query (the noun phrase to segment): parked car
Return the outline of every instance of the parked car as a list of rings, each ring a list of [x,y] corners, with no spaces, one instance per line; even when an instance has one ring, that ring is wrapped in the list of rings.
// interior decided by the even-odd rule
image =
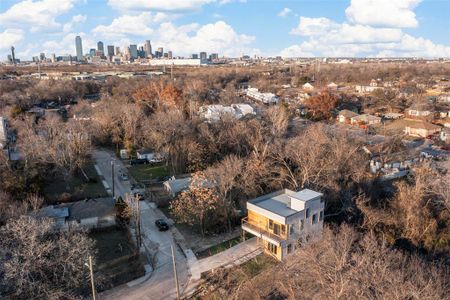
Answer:
[[[130,165],[137,165],[144,164],[148,164],[148,160],[146,159],[133,159],[129,161]]]
[[[127,174],[125,173],[120,173],[119,176],[119,178],[123,181],[129,180],[129,178]]]
[[[167,223],[164,219],[159,219],[155,221],[155,225],[158,227],[159,231],[167,231],[169,229],[169,225]]]
[[[133,197],[137,198],[139,201],[144,200],[144,198],[145,198],[143,194],[139,192],[135,192],[134,194],[133,192]]]

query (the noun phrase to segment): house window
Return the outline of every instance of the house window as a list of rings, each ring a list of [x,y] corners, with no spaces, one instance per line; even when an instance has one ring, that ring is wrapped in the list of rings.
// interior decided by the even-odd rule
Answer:
[[[273,233],[276,235],[280,235],[280,225],[278,224],[274,224],[273,227]]]
[[[306,218],[309,218],[310,214],[310,208],[307,208],[306,211]]]
[[[322,221],[323,221],[324,217],[324,211],[320,211],[319,220]]]
[[[287,252],[288,254],[292,252],[292,244],[289,244],[287,247]]]
[[[317,214],[313,214],[312,219],[312,224],[316,224],[317,222]]]
[[[285,235],[286,233],[286,225],[281,225],[281,231],[282,235]]]
[[[269,229],[273,230],[274,224],[274,222],[273,221],[269,219]]]
[[[301,230],[305,229],[304,228],[304,220],[301,220],[300,229]]]
[[[273,254],[276,255],[277,253],[277,246],[269,242],[267,244],[267,250]]]
[[[290,233],[291,236],[294,232],[294,226],[293,225],[289,225]]]

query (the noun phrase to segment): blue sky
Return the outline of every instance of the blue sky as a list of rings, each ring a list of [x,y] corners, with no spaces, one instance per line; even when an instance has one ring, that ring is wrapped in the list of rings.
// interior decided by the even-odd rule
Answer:
[[[11,45],[15,46],[18,58],[27,59],[41,52],[58,54],[75,54],[74,37],[81,34],[85,53],[99,41],[121,47],[131,44],[142,44],[147,39],[151,39],[153,48],[160,47],[173,51],[174,55],[187,56],[201,51],[214,52],[227,56],[237,56],[241,54],[271,56],[275,55],[304,57],[315,56],[359,57],[368,56],[390,57],[395,56],[450,57],[450,36],[448,32],[450,25],[450,1],[444,0],[299,0],[295,1],[227,0],[22,0],[0,0],[0,60],[5,59]]]

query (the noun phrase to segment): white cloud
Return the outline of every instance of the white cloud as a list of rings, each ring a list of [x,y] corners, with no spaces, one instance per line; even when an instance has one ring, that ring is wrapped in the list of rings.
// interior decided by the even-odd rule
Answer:
[[[157,31],[159,34],[155,42],[153,43],[154,47],[164,46],[165,49],[172,50],[175,55],[183,55],[185,56],[202,51],[210,53],[215,52],[220,54],[218,55],[235,56],[243,53],[258,54],[259,50],[251,47],[251,43],[254,41],[255,37],[237,33],[231,26],[223,21],[222,21],[201,26],[195,23],[185,25],[178,27],[171,23],[163,23]]]
[[[416,16],[413,10],[422,0],[352,0],[350,5],[345,11],[348,20],[353,23],[366,25],[386,27],[396,27],[400,28],[417,27],[418,23]]]
[[[71,21],[67,22],[63,27],[63,32],[67,33],[73,30],[73,26],[80,23],[84,23],[87,19],[87,16],[83,15],[76,15],[71,18]]]
[[[146,10],[169,11],[174,11],[193,10],[197,9],[206,4],[211,3],[217,0],[109,0],[108,5],[115,9],[125,11],[136,10]]]
[[[24,31],[20,29],[7,29],[2,32],[0,32],[0,39],[1,41],[0,46],[0,50],[4,50],[9,48],[22,41],[24,36]]]
[[[353,0],[346,11],[348,22],[338,23],[327,18],[316,18],[300,17],[298,26],[292,29],[290,33],[308,38],[299,44],[288,47],[281,51],[281,55],[290,57],[295,56],[301,57],[308,56],[347,57],[362,56],[391,56],[414,57],[450,57],[450,47],[433,43],[430,39],[417,38],[405,33],[400,27],[413,27],[417,25],[417,21],[412,10],[421,0],[378,0]],[[398,19],[394,18],[392,12],[398,15]]]
[[[291,12],[293,11],[289,8],[285,7],[286,8],[282,8],[284,9],[278,13],[277,16],[281,17],[285,17]]]
[[[25,0],[15,4],[4,12],[0,14],[0,23],[3,25],[10,25],[23,27],[24,26],[29,26],[31,31],[34,32],[58,28],[62,25],[55,20],[56,17],[66,13],[71,9],[77,0],[66,0],[62,1],[58,0],[43,0],[39,1]]]
[[[82,39],[83,53],[87,53],[88,48],[96,48],[96,42],[92,39],[90,35],[86,35],[85,33],[82,32],[78,33],[69,33],[64,36],[59,40],[50,40],[45,42],[37,47],[36,53],[43,52],[49,55],[53,53],[60,54],[70,54],[75,55],[75,38],[78,34]]]
[[[115,39],[124,38],[129,35],[140,36],[148,36],[153,34],[154,30],[151,26],[159,23],[168,19],[169,17],[164,13],[159,12],[155,14],[151,14],[150,12],[143,12],[138,15],[123,15],[119,17],[114,19],[110,25],[100,25],[94,28],[92,31],[96,36],[107,39]]]
[[[291,30],[291,34],[305,36],[321,35],[334,28],[338,24],[327,18],[313,18],[305,17],[301,16],[300,18],[299,25],[295,28]]]
[[[87,20],[87,16],[85,15],[76,15],[72,17],[72,22],[75,23],[83,23]]]
[[[402,37],[402,30],[395,28],[377,28],[369,26],[356,24],[357,25],[352,25],[345,23],[340,24],[326,18],[312,18],[300,17],[299,25],[291,31],[291,34],[318,38],[323,44],[337,44],[360,43],[368,43],[391,42],[399,41]]]

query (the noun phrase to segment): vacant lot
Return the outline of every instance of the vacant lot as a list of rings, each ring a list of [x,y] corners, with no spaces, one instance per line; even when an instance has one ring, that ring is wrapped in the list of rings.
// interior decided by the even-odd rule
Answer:
[[[231,293],[237,289],[241,284],[249,280],[264,271],[274,266],[277,262],[268,255],[261,254],[241,265],[227,269],[220,268],[212,272],[210,272],[204,275],[206,282],[200,289],[200,293],[196,295],[202,299],[228,299]]]
[[[176,227],[183,237],[187,246],[195,253],[198,258],[206,257],[223,251],[239,243],[241,235],[241,231],[240,226],[236,226],[231,233],[227,232],[218,234],[208,234],[203,237],[200,233],[200,231],[197,227],[181,223],[175,223],[174,226]],[[158,207],[168,219],[173,219],[168,206]]]
[[[81,174],[77,175],[66,181],[60,177],[54,179],[46,184],[43,191],[46,199],[49,203],[59,202],[76,201],[88,198],[94,198],[107,197],[108,195],[102,183],[101,179],[96,172],[93,162],[89,161],[85,168],[83,169],[89,179],[89,182]]]
[[[138,165],[130,166],[129,169],[129,174],[137,181],[143,182],[153,180],[157,180],[165,176],[169,176],[169,171],[167,166],[165,165],[157,165],[141,164],[143,165]]]
[[[108,230],[90,233],[90,237],[94,239],[97,251],[96,262],[96,271],[100,274],[104,281],[103,286],[106,288],[122,284],[144,275],[145,272],[142,261],[137,254],[135,244],[130,240],[130,236],[127,229],[113,228]]]

